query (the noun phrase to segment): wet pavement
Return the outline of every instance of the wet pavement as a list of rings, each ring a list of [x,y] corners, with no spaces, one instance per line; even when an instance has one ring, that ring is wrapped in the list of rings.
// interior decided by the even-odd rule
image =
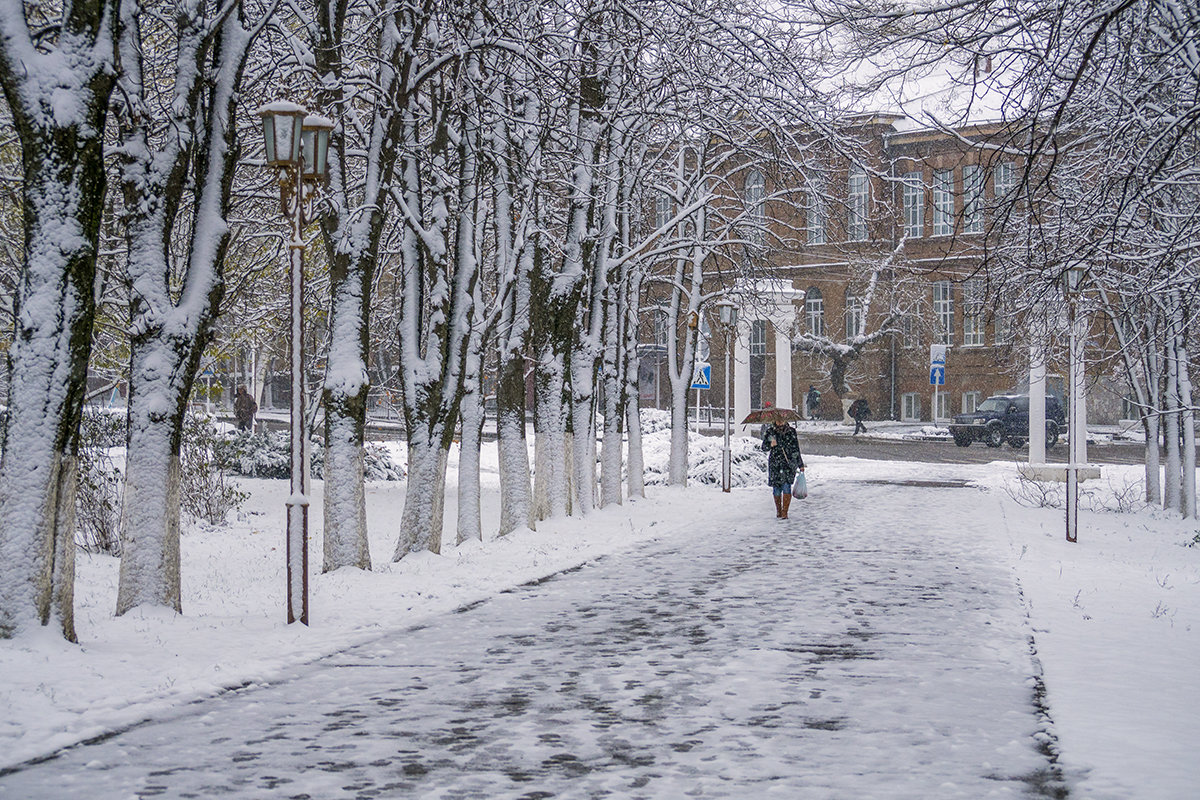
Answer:
[[[703,530],[675,534],[297,669],[276,683],[224,694],[0,777],[0,798],[523,798],[971,798],[1063,797],[1038,692],[1022,601],[993,539],[939,525],[930,513],[948,490],[935,483],[905,486],[846,483],[843,494],[793,502],[793,519],[776,521],[764,491],[737,491]],[[882,521],[875,509],[884,501],[897,512]],[[988,497],[980,492],[981,519],[986,519]]]

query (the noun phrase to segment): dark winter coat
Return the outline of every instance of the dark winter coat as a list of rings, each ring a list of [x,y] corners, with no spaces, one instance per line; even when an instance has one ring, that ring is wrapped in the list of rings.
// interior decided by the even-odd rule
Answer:
[[[862,420],[870,417],[870,409],[867,401],[861,398],[853,402],[848,412],[852,418],[856,420]]]
[[[794,481],[797,470],[804,467],[795,429],[790,426],[782,427],[773,426],[768,429],[761,445],[761,449],[768,452],[768,472],[767,483],[771,486],[789,485]],[[775,436],[779,442],[776,447],[770,447],[770,436]]]
[[[257,410],[257,405],[254,400],[244,388],[240,388],[235,398],[234,405],[234,409],[235,419],[240,430],[248,430],[252,424],[254,416]]]

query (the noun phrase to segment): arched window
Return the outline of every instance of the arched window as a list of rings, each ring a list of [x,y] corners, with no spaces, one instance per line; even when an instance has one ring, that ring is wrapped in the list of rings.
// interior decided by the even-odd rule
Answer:
[[[825,336],[824,303],[822,294],[819,288],[810,287],[805,294],[805,313],[808,332],[814,336]]]

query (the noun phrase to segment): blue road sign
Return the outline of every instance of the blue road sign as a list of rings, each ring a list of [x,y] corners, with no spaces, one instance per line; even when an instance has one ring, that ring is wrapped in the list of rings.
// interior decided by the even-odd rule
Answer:
[[[706,390],[711,388],[711,365],[707,364],[696,365],[690,389],[702,389]]]
[[[930,372],[930,384],[936,386],[941,386],[945,384],[945,366],[932,366]]]

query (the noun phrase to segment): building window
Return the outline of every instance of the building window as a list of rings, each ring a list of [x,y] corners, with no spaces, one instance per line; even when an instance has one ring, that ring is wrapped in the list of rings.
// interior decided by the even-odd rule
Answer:
[[[920,344],[920,340],[917,321],[911,313],[905,313],[898,321],[900,339],[902,348],[917,348]]]
[[[1013,339],[1012,310],[1001,304],[996,307],[993,317],[994,340],[997,345],[1003,345],[1011,343]]]
[[[864,320],[862,300],[847,290],[845,297],[845,324],[846,340],[850,341],[862,335],[864,331]]]
[[[916,393],[904,393],[901,398],[901,417],[903,421],[919,421],[921,418],[921,396]]]
[[[942,420],[946,420],[950,418],[950,394],[943,392],[939,392],[936,396],[936,402],[937,406],[935,410],[935,416],[933,421]]]
[[[757,170],[750,170],[745,178],[744,197],[748,230],[748,239],[755,243],[763,243],[765,236],[765,180],[763,174]]]
[[[658,192],[655,198],[655,211],[654,224],[656,230],[664,228],[672,217],[672,200],[670,196],[664,192]]]
[[[1122,398],[1121,407],[1121,420],[1139,420],[1141,417],[1141,410],[1136,400],[1133,397],[1127,396]]]
[[[1008,197],[1015,188],[1015,174],[1014,163],[1010,161],[997,163],[994,169],[994,194],[997,200],[1011,202],[1012,198]]]
[[[869,205],[869,188],[868,177],[862,167],[852,167],[848,180],[849,186],[849,212],[847,230],[848,241],[862,241],[868,239],[868,228],[867,224]]]
[[[753,356],[760,356],[766,354],[766,320],[754,320],[751,325],[749,345],[749,354]]]
[[[945,236],[952,235],[954,231],[954,202],[953,189],[954,175],[953,170],[936,170],[933,174],[933,236]]]
[[[954,317],[952,286],[951,281],[936,281],[933,286],[933,303],[937,332],[937,343],[949,345],[953,343]]]
[[[975,412],[982,398],[982,393],[978,391],[972,391],[962,393],[962,400],[961,413],[967,414]]]
[[[805,295],[805,313],[808,330],[812,336],[823,337],[825,333],[824,306],[822,294],[818,288],[812,286]]]
[[[984,346],[985,320],[984,287],[982,279],[975,278],[964,282],[963,302],[964,346]]]
[[[824,244],[826,240],[826,212],[824,202],[824,183],[820,177],[815,176],[808,179],[809,189],[806,194],[806,220],[807,240],[808,244]]]
[[[921,238],[924,234],[924,212],[925,195],[922,172],[917,171],[906,173],[903,177],[902,202],[904,218],[904,236],[908,238]]]
[[[982,168],[977,165],[963,166],[963,232],[971,234],[983,233],[984,228],[984,173]]]

